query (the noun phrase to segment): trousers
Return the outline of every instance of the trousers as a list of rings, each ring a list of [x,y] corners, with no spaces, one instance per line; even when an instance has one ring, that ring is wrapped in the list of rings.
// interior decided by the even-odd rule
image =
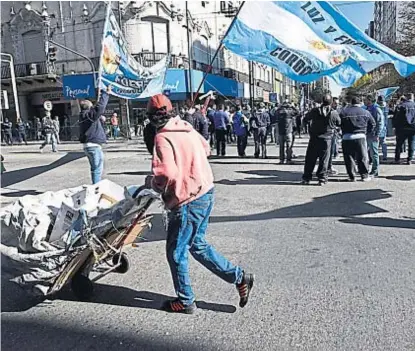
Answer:
[[[331,151],[332,139],[328,138],[320,138],[316,136],[312,136],[309,141],[306,153],[305,164],[304,169],[303,180],[308,181],[312,181],[312,175],[318,158],[319,162],[317,172],[316,174],[319,181],[327,181],[328,177],[327,174],[330,156],[331,156]]]
[[[343,152],[346,170],[350,179],[354,179],[355,177],[354,173],[355,163],[357,163],[358,171],[362,178],[367,178],[369,173],[368,166],[369,161],[366,138],[359,138],[361,139],[347,140],[343,140],[342,143]]]

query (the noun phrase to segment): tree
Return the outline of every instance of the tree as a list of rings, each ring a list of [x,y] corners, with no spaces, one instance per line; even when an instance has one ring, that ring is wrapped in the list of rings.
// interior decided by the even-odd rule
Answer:
[[[409,1],[401,4],[403,10],[398,14],[399,22],[397,38],[397,43],[396,50],[400,53],[405,56],[415,56],[415,1]]]
[[[311,99],[315,101],[320,102],[322,101],[324,95],[331,92],[329,90],[323,87],[323,84],[321,80],[317,80],[319,81],[316,81],[316,85],[314,89],[311,91],[310,95]]]

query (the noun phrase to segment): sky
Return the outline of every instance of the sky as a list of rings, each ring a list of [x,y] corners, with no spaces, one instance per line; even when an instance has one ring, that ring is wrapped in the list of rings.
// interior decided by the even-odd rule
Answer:
[[[361,1],[357,1],[355,4],[354,1],[331,1],[332,4],[338,6],[339,10],[352,22],[356,25],[363,31],[368,27],[368,23],[373,19],[374,1],[367,1],[365,2]],[[335,82],[330,79],[330,86],[333,96],[339,96],[342,88],[338,86]],[[347,5],[343,4],[347,3]]]

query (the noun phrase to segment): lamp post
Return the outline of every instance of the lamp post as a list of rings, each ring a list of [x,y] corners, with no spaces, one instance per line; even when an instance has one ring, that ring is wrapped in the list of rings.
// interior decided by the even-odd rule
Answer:
[[[186,1],[185,4],[186,27],[187,33],[188,58],[189,62],[188,73],[188,82],[189,82],[188,86],[190,91],[191,100],[193,103],[193,92],[192,71],[192,64],[193,60],[192,55],[192,47],[190,30],[189,23],[188,1]]]

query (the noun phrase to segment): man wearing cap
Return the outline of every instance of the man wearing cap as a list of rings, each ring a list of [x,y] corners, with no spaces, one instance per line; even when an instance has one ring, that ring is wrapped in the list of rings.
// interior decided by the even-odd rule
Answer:
[[[103,117],[109,98],[109,93],[111,90],[111,86],[109,85],[106,91],[101,91],[100,97],[98,103],[94,107],[91,101],[87,100],[80,101],[80,106],[81,110],[79,119],[80,141],[83,145],[84,151],[89,160],[92,182],[94,184],[98,183],[101,179],[104,165],[104,156],[101,145],[107,142],[106,134],[103,125],[104,118]]]
[[[155,126],[157,133],[154,139],[154,150],[152,164],[152,176],[146,177],[146,186],[161,194],[166,207],[169,211],[168,220],[166,251],[176,293],[177,299],[165,302],[163,309],[169,312],[174,312],[190,314],[196,311],[195,297],[190,284],[188,261],[189,252],[198,261],[208,269],[227,282],[236,285],[240,298],[239,307],[244,307],[248,301],[249,294],[252,288],[254,280],[254,276],[243,271],[241,267],[234,265],[221,255],[207,242],[205,237],[210,215],[214,204],[214,195],[213,174],[207,158],[210,154],[210,148],[208,142],[188,123],[175,115],[170,101],[166,96],[160,94],[151,97],[147,107],[147,111],[151,124]]]

